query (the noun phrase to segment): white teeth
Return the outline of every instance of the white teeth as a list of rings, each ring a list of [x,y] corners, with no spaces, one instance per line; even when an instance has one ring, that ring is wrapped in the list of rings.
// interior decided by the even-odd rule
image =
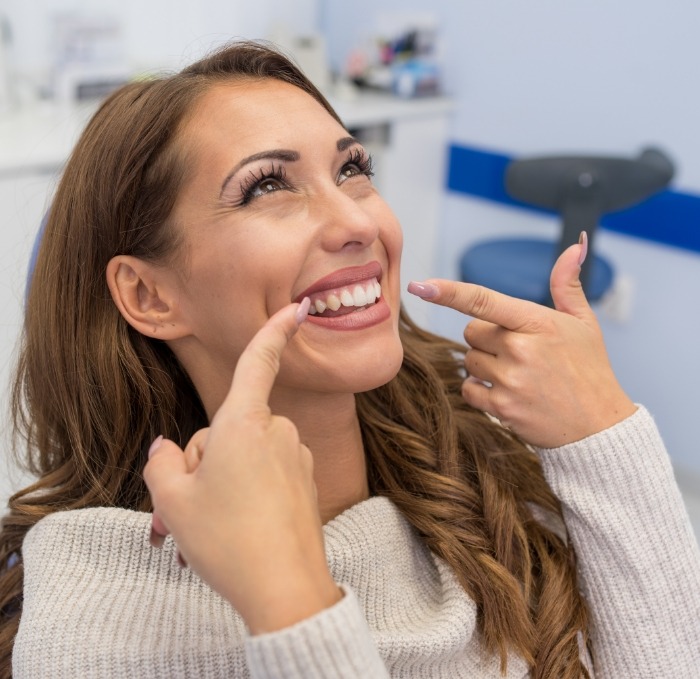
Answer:
[[[341,306],[350,307],[364,307],[375,303],[381,296],[381,285],[375,278],[364,284],[356,284],[353,288],[348,287],[329,293],[326,298],[318,297],[310,304],[309,314],[322,314],[328,309],[336,312]]]
[[[332,311],[336,311],[340,308],[341,304],[341,300],[338,296],[334,294],[330,294],[326,300],[327,307],[331,309]]]
[[[353,291],[354,306],[358,307],[362,307],[368,304],[367,295],[364,288],[360,285],[356,285]]]

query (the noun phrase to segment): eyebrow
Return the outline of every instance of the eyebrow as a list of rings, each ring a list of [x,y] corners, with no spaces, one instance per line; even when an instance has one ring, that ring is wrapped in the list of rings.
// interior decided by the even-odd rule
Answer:
[[[337,141],[336,146],[338,151],[341,152],[354,145],[360,143],[359,140],[352,136],[344,137]]]
[[[220,197],[222,196],[229,182],[245,165],[261,160],[269,159],[289,161],[291,162],[299,160],[300,156],[298,152],[292,150],[278,149],[274,149],[257,153],[242,159],[231,171],[224,180],[221,188]]]
[[[284,149],[273,149],[254,154],[243,159],[233,168],[223,181],[220,193],[221,198],[230,180],[246,165],[256,161],[270,159],[291,162],[300,160],[300,154],[296,151]],[[336,143],[336,147],[339,152],[344,151],[351,146],[360,143],[357,139],[351,136],[340,138]]]

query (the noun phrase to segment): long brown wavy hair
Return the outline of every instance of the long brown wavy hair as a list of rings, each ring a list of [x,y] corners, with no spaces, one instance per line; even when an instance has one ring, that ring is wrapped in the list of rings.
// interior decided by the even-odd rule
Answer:
[[[179,247],[170,216],[186,174],[178,133],[202,93],[219,81],[272,78],[294,84],[319,101],[336,120],[340,120],[323,96],[287,58],[263,43],[230,44],[179,73],[125,85],[106,100],[89,123],[66,166],[50,210],[27,300],[24,329],[13,393],[15,448],[39,480],[11,497],[0,535],[0,677],[10,677],[12,647],[22,610],[22,541],[29,528],[51,512],[97,506],[115,506],[150,512],[152,506],[142,476],[149,443],[161,433],[183,445],[196,430],[207,425],[206,413],[190,380],[165,343],[140,335],[125,322],[111,299],[104,276],[108,261],[119,253],[167,263]],[[504,672],[508,651],[524,656],[536,678],[588,676],[579,658],[579,641],[588,639],[586,609],[578,590],[572,547],[533,516],[533,505],[561,518],[560,505],[546,483],[536,455],[511,433],[463,402],[461,395],[463,347],[420,329],[402,312],[399,325],[406,355],[399,373],[389,384],[356,397],[367,456],[371,493],[390,497],[430,549],[450,565],[477,607],[485,648],[499,655]]]

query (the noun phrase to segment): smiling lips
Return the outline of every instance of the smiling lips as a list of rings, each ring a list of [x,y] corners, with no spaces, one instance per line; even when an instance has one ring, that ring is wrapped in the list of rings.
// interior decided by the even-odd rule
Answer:
[[[382,267],[377,261],[367,265],[342,269],[318,280],[297,297],[296,301],[300,301],[305,297],[309,297],[311,301],[308,320],[323,326],[336,329],[359,329],[382,321],[390,315],[390,310],[383,297],[380,282],[382,274]]]

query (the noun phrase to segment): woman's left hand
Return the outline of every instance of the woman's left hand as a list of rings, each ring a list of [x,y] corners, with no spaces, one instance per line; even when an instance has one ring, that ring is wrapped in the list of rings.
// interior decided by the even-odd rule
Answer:
[[[432,302],[453,308],[475,318],[466,328],[464,335],[470,348],[465,357],[465,364],[469,377],[463,384],[462,393],[469,404],[498,418],[505,426],[536,447],[553,448],[582,439],[609,427],[631,415],[637,409],[617,381],[608,358],[599,324],[585,297],[579,278],[580,262],[585,255],[585,243],[569,247],[558,259],[551,273],[551,290],[555,309],[510,297],[477,285],[435,279],[409,285],[409,291]]]
[[[205,582],[231,603],[253,634],[275,631],[296,623],[334,604],[344,596],[330,574],[325,552],[310,450],[300,441],[298,430],[289,419],[272,414],[268,400],[280,366],[282,352],[308,311],[308,300],[301,304],[291,304],[273,315],[248,344],[238,360],[229,392],[213,418],[210,427],[197,432],[184,451],[173,441],[156,439],[143,474],[154,504],[151,542],[159,547],[167,534],[172,533],[181,556]]]

